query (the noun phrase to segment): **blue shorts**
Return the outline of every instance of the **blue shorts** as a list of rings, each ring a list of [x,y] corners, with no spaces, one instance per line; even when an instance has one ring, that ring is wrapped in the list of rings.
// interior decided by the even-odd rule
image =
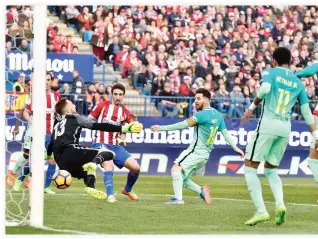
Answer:
[[[96,149],[99,149],[103,147],[108,149],[109,150],[113,151],[115,153],[115,157],[113,161],[116,166],[120,169],[124,166],[124,164],[131,156],[132,155],[128,152],[127,152],[125,148],[119,145],[110,145],[106,144],[97,143],[92,145],[92,147]]]
[[[51,134],[46,134],[45,137],[45,146],[46,152],[48,150],[48,146],[51,140]]]

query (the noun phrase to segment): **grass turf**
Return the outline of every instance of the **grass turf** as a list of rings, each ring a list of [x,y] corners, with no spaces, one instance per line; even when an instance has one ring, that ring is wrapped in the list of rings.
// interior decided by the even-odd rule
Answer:
[[[318,208],[317,204],[318,194],[318,187],[311,178],[283,178],[285,202],[288,211],[286,223],[279,227],[274,224],[274,212],[275,208],[274,199],[266,179],[261,177],[263,185],[263,194],[267,209],[271,217],[270,222],[252,227],[244,225],[244,222],[253,216],[255,209],[247,190],[244,177],[193,177],[193,181],[201,185],[206,184],[210,187],[213,200],[211,205],[206,204],[194,193],[184,189],[185,205],[163,205],[171,198],[172,190],[171,177],[165,176],[143,176],[138,181],[133,190],[142,198],[139,202],[133,202],[127,197],[119,194],[115,196],[120,202],[112,205],[105,200],[97,200],[85,194],[83,181],[74,180],[70,188],[63,190],[54,190],[59,194],[51,196],[45,195],[45,203],[44,224],[51,228],[74,230],[83,232],[113,234],[295,234],[317,234]],[[36,229],[31,227],[12,227],[7,229],[7,234],[50,234],[55,232]],[[115,176],[115,191],[120,192],[126,181],[126,176]],[[97,189],[104,190],[104,185],[100,176],[98,180]],[[8,206],[10,210],[16,210],[17,205],[11,202]],[[20,203],[27,211],[27,199]],[[21,198],[21,193],[12,193],[14,198]]]

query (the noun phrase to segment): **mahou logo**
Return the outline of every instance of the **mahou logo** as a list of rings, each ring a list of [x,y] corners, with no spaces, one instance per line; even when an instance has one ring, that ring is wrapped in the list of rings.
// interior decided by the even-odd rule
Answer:
[[[33,59],[29,59],[30,55],[29,54],[21,53],[11,53],[8,55],[9,63],[9,70],[12,71],[27,71],[32,69],[33,67]],[[47,59],[46,63],[47,65],[47,71],[62,72],[72,72],[74,69],[74,60],[70,60],[66,59],[65,60],[53,59]]]

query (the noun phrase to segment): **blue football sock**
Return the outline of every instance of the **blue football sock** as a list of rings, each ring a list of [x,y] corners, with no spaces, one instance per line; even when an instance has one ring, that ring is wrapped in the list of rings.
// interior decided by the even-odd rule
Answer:
[[[24,181],[25,177],[30,173],[30,163],[28,162],[24,165],[23,169],[23,173],[19,176],[18,180],[23,181]]]
[[[113,192],[114,187],[113,178],[113,172],[111,171],[105,171],[104,174],[104,182],[106,189],[107,197],[111,195],[114,195],[114,190]]]
[[[44,188],[48,188],[50,185],[52,181],[52,178],[55,172],[56,168],[56,164],[48,164],[48,168],[46,172],[46,177],[45,184]]]
[[[127,191],[125,192],[131,192],[132,190],[133,185],[135,184],[139,176],[140,175],[130,171],[127,176],[127,182],[124,189]]]

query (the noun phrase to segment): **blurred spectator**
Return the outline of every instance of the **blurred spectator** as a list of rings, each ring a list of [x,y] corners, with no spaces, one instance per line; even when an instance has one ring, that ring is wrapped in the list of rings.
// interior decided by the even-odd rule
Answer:
[[[21,44],[18,48],[18,50],[22,51],[23,52],[30,53],[30,49],[28,41],[26,39],[22,39]]]
[[[164,85],[164,89],[159,94],[159,96],[164,96],[165,98],[161,100],[162,101],[158,103],[159,109],[163,117],[167,116],[168,117],[176,117],[178,114],[179,110],[178,106],[176,102],[173,102],[173,98],[174,94],[171,90],[171,86],[170,83],[165,83]]]
[[[233,88],[233,90],[230,94],[231,103],[230,104],[228,112],[228,117],[230,118],[234,117],[235,118],[241,118],[244,112],[244,108],[243,104],[245,100],[240,87],[238,84],[235,84]]]
[[[66,53],[72,53],[73,47],[74,49],[74,44],[72,42],[72,37],[71,35],[67,35],[65,40],[64,44],[66,47]]]
[[[75,26],[77,30],[80,30],[80,26],[81,27],[78,20],[77,21],[77,17],[78,17],[80,13],[79,12],[73,5],[68,5],[70,6],[67,6],[65,10],[66,14],[67,22],[69,24],[71,24]]]
[[[73,73],[72,92],[72,93],[74,96],[74,101],[76,105],[77,112],[80,114],[84,114],[83,109],[85,109],[84,104],[84,98],[83,94],[85,94],[84,81],[77,70],[74,70]]]
[[[22,92],[23,94],[24,90],[24,85],[25,81],[24,83],[25,77],[22,75],[20,75],[17,80],[13,85],[13,91],[16,92]]]
[[[70,94],[70,88],[68,83],[64,83],[63,86],[63,94],[67,95]]]
[[[215,103],[216,107],[215,107],[219,112],[223,113],[227,113],[228,109],[229,109],[230,101],[229,93],[226,89],[226,88],[225,84],[220,84],[219,89],[215,94]]]
[[[92,17],[92,15],[93,14],[89,13],[89,11],[88,7],[84,7],[82,11],[78,16],[77,18],[80,23],[79,25],[81,24],[83,29],[86,31],[90,30],[91,29],[91,25],[95,22],[94,21]]]

